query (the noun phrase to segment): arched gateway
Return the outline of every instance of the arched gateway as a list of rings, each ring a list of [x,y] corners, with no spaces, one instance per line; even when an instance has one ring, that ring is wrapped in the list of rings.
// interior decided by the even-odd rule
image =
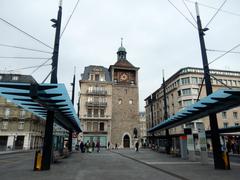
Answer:
[[[125,135],[123,139],[123,147],[126,148],[130,148],[130,139],[129,135]]]

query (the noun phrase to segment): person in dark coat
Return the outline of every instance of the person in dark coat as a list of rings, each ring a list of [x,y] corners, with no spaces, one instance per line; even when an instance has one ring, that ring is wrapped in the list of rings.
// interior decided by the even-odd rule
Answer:
[[[137,153],[139,149],[139,142],[137,141],[135,145],[135,149]]]

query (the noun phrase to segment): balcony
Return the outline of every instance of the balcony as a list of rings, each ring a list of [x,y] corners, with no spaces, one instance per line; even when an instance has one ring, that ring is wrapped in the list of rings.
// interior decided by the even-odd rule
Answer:
[[[87,94],[90,95],[94,95],[103,96],[107,95],[107,90],[87,90]]]
[[[107,106],[107,102],[86,102],[86,106],[91,107],[95,106],[102,107],[106,107]]]

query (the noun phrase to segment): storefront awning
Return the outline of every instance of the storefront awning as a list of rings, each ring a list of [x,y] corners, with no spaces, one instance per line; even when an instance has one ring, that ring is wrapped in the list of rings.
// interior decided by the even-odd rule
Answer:
[[[45,120],[47,115],[47,110],[55,111],[55,122],[64,128],[68,130],[74,130],[78,132],[81,132],[80,125],[80,121],[77,116],[64,84],[41,84],[19,83],[12,83],[0,82],[0,95],[9,100],[13,103],[23,108],[37,116]]]
[[[158,130],[162,130],[172,128],[185,123],[207,116],[212,113],[216,113],[230,109],[235,107],[240,106],[240,90],[239,88],[237,89],[221,89],[202,99],[192,105],[187,107],[181,111],[170,117],[147,131],[150,132],[154,132]]]

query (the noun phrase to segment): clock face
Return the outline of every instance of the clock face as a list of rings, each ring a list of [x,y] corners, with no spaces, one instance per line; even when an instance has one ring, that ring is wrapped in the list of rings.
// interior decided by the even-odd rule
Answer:
[[[128,75],[126,73],[122,73],[120,76],[120,80],[122,81],[126,81],[128,79]]]

